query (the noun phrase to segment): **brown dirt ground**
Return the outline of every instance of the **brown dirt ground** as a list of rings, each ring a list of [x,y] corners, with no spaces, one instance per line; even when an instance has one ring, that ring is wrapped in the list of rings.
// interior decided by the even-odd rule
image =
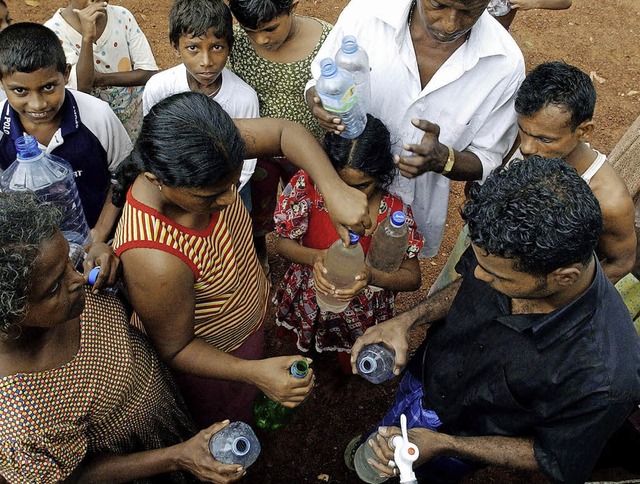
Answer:
[[[547,60],[563,60],[595,74],[599,98],[595,118],[597,128],[592,140],[593,147],[608,153],[640,112],[640,50],[638,43],[640,28],[640,2],[636,0],[576,0],[573,7],[566,11],[532,11],[520,13],[510,29],[523,51],[529,68]],[[352,436],[369,429],[386,410],[393,398],[396,381],[376,386],[354,377],[347,388],[341,403],[328,406],[318,398],[328,371],[333,364],[332,359],[316,359],[319,387],[298,411],[293,421],[287,428],[270,433],[258,432],[264,449],[262,457],[249,471],[245,482],[265,483],[330,481],[336,483],[358,482],[356,476],[345,468],[342,459],[343,449]],[[167,41],[168,23],[167,14],[172,0],[111,0],[111,4],[121,4],[132,11],[149,39],[160,68],[166,68],[176,64],[177,60]],[[463,196],[462,184],[453,184],[450,218],[440,254],[432,259],[422,261],[423,289],[415,293],[399,295],[398,306],[400,312],[423,297],[446,259],[461,225],[457,211]],[[38,6],[29,6],[22,0],[6,0],[15,21],[46,21],[56,8],[66,5],[66,0],[41,0]],[[541,475],[490,468],[466,480],[473,483],[498,483],[545,482]],[[300,0],[299,12],[334,22],[348,0]],[[296,353],[295,348],[289,342],[277,341],[272,325],[268,329],[268,353],[272,355]],[[627,479],[636,477],[617,468],[594,473],[593,479]],[[284,273],[284,262],[273,255],[274,282]],[[424,335],[417,332],[414,338],[416,347]]]

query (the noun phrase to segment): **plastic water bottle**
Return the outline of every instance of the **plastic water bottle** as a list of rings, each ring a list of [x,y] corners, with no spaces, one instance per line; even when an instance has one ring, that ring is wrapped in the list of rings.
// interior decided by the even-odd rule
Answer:
[[[350,231],[350,246],[345,246],[340,238],[330,246],[325,255],[324,260],[324,266],[327,271],[325,278],[334,285],[336,289],[344,289],[353,285],[355,281],[355,277],[362,272],[364,264],[364,255],[363,250],[359,243],[359,235]],[[336,313],[342,312],[349,305],[349,301],[342,301],[337,299],[331,295],[324,295],[316,290],[316,297],[319,308],[324,311],[330,311]]]
[[[34,136],[26,135],[16,140],[17,158],[0,177],[0,188],[4,191],[33,191],[41,201],[55,205],[62,212],[62,219],[60,223],[60,229],[70,245],[70,256],[80,253],[83,245],[90,243],[90,231],[82,207],[74,177],[73,170],[69,164],[61,158],[42,152]]]
[[[341,119],[346,128],[340,135],[345,138],[352,139],[360,135],[363,131],[367,122],[365,110],[360,102],[353,77],[350,73],[337,66],[331,58],[321,60],[321,75],[316,84],[316,90],[322,102],[323,107],[329,112],[334,114]]]
[[[279,429],[287,425],[296,409],[286,407],[281,404],[270,399],[266,395],[262,394],[256,398],[253,409],[253,413],[256,426],[262,429],[273,430]],[[306,360],[298,360],[291,365],[290,374],[297,378],[304,378],[308,374],[309,366]]]
[[[389,273],[397,271],[402,263],[408,245],[409,231],[406,225],[406,215],[401,211],[396,211],[391,216],[386,218],[376,229],[372,236],[371,245],[367,254],[366,262],[368,266]]]
[[[100,270],[100,266],[94,266],[90,271],[88,275],[88,284],[92,286],[96,283]],[[102,292],[111,294],[116,295],[120,288],[121,285],[119,281],[117,284],[112,287],[109,287],[102,289]]]
[[[372,383],[378,384],[394,377],[393,369],[395,357],[395,353],[385,345],[376,343],[364,347],[359,353],[357,360],[357,370],[360,375]]]
[[[239,421],[233,422],[212,436],[209,442],[209,449],[213,457],[220,462],[228,464],[237,464],[246,469],[255,462],[259,455],[261,450],[260,444],[253,430],[248,424]]]
[[[351,35],[348,35],[343,38],[341,47],[335,55],[335,64],[339,67],[349,71],[353,76],[361,104],[366,114],[371,101],[370,88],[370,68],[368,55],[361,45],[359,46],[355,37]]]
[[[511,6],[509,0],[490,0],[489,5],[488,3],[487,9],[490,14],[495,17],[500,17],[505,15],[510,12]]]
[[[368,443],[368,440],[372,439],[375,441],[377,437],[377,432],[376,432],[357,448],[354,458],[354,464],[358,477],[363,481],[370,484],[380,484],[390,479],[387,477],[380,476],[380,471],[368,463],[368,459],[378,460],[378,459],[373,450]]]

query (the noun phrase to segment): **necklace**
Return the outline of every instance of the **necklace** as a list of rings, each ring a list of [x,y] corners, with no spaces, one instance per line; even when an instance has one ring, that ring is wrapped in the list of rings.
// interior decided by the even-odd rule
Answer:
[[[409,14],[408,18],[408,22],[409,28],[411,25],[412,17],[414,10],[416,6],[416,2],[414,0],[411,5]]]
[[[210,98],[214,98],[220,90],[222,85],[222,83],[218,84],[220,85],[211,93],[206,95]]]

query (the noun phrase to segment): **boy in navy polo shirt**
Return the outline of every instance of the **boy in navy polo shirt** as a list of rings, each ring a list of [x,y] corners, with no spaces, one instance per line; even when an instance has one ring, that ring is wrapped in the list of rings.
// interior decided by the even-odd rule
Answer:
[[[26,133],[34,136],[38,141],[42,150],[65,159],[72,166],[86,218],[89,224],[94,242],[106,241],[110,235],[120,212],[110,201],[110,181],[118,166],[131,150],[131,142],[124,128],[108,104],[87,94],[65,90],[70,70],[61,45],[54,32],[41,25],[33,23],[18,23],[10,26],[0,33],[0,79],[8,99],[0,104],[0,113],[2,125],[0,133],[0,168],[5,169],[16,159],[15,139]]]

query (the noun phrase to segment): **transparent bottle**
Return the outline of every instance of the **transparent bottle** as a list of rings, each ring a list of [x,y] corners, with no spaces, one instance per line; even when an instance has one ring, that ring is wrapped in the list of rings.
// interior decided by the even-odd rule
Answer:
[[[295,408],[290,408],[286,407],[281,404],[270,399],[265,394],[260,394],[256,399],[254,403],[253,412],[255,423],[258,428],[270,430],[277,430],[287,425],[295,412]],[[290,374],[297,378],[303,378],[307,376],[309,370],[309,366],[306,360],[297,360],[290,368]]]
[[[394,377],[393,369],[395,357],[395,352],[383,344],[375,343],[364,347],[359,353],[356,363],[358,374],[372,383],[378,384],[388,380]]]
[[[65,160],[56,156],[42,152],[34,136],[26,135],[16,140],[17,158],[0,177],[0,189],[4,191],[33,191],[41,201],[55,205],[62,212],[62,219],[60,223],[60,229],[70,245],[69,256],[74,256],[79,253],[82,246],[90,242],[90,231],[82,207],[72,168]]]
[[[348,71],[352,74],[362,107],[366,113],[370,104],[371,95],[370,94],[370,68],[368,55],[364,49],[357,42],[356,38],[352,35],[348,35],[343,38],[341,46],[335,56],[335,64],[340,67]]]
[[[254,432],[250,426],[242,421],[233,422],[212,436],[209,442],[209,449],[213,457],[220,462],[228,464],[237,464],[246,469],[256,461],[260,453],[261,449],[260,444]]]
[[[396,211],[391,216],[386,218],[376,229],[372,236],[371,244],[366,259],[367,266],[389,273],[397,271],[402,263],[408,244],[409,232],[406,223],[406,215],[401,211]]]
[[[336,289],[342,289],[350,287],[354,284],[356,276],[361,273],[364,265],[364,255],[363,250],[359,243],[359,235],[350,231],[350,245],[346,247],[340,238],[330,246],[325,255],[324,260],[324,266],[327,271],[325,278],[334,285]],[[349,304],[349,301],[342,301],[337,299],[331,295],[324,295],[316,290],[316,297],[318,305],[321,310],[337,313],[344,311]]]
[[[359,478],[363,481],[370,484],[379,484],[388,480],[389,478],[381,475],[379,470],[369,464],[368,459],[377,459],[377,457],[368,443],[368,440],[377,438],[377,431],[357,448],[354,458],[354,465]]]
[[[346,129],[340,134],[343,138],[354,139],[363,132],[367,122],[365,110],[360,102],[353,77],[350,73],[337,66],[331,58],[321,60],[321,75],[316,84],[316,90],[321,100],[323,106],[327,111],[340,117]]]
[[[511,11],[511,6],[509,0],[490,0],[489,5],[488,3],[487,9],[490,14],[495,17],[500,17],[505,15]]]

